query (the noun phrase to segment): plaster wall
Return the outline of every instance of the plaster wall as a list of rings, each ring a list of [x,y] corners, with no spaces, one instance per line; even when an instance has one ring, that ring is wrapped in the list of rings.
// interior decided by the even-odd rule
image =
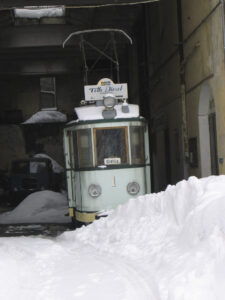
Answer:
[[[204,176],[203,167],[201,164],[202,158],[199,156],[204,155],[200,152],[199,119],[199,104],[202,87],[206,83],[210,88],[215,106],[217,134],[218,158],[225,158],[225,136],[224,132],[225,126],[225,121],[224,114],[225,108],[224,99],[225,95],[224,80],[225,76],[224,63],[223,32],[222,21],[222,4],[218,5],[219,1],[197,1],[187,0],[183,2],[183,23],[185,44],[184,49],[186,62],[185,67],[186,99],[188,130],[189,138],[193,137],[197,137],[198,143],[198,156],[199,166],[196,168],[189,168],[189,175]],[[225,173],[225,163],[219,163],[219,169],[220,173]]]
[[[174,45],[178,45],[178,35],[179,23],[177,18],[179,11],[176,6],[177,1],[169,0],[171,1],[160,1],[160,5],[152,10],[157,17],[158,10],[159,22],[153,17],[152,21],[151,44],[151,52],[154,59],[151,81],[151,114],[153,129],[156,135],[155,140],[160,139],[162,127],[167,129],[169,133],[170,145],[170,164],[171,168],[170,172],[171,182],[174,183],[183,178],[193,175],[200,177],[205,176],[203,162],[200,150],[200,134],[202,134],[199,124],[199,113],[200,99],[203,87],[207,83],[215,105],[217,136],[217,140],[219,164],[219,173],[225,173],[225,165],[224,161],[225,155],[225,87],[224,80],[225,76],[224,59],[223,12],[223,7],[220,0],[185,0],[181,1],[182,26],[184,58],[183,62],[180,62],[179,51]],[[177,149],[177,137],[179,137],[178,145],[184,154],[184,144],[182,115],[187,125],[187,138],[197,138],[197,144],[198,166],[194,167],[182,157],[181,163],[179,163],[176,157]],[[162,167],[159,162],[165,166],[164,157],[165,151],[158,148],[154,158],[156,167],[158,166]],[[185,110],[182,114],[181,85],[182,74],[184,74],[185,91]],[[156,169],[155,174],[156,181],[159,180]],[[159,31],[159,37],[155,36]]]

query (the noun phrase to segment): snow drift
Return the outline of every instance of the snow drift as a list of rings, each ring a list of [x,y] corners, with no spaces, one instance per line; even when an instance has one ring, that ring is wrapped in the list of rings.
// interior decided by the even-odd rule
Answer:
[[[1,284],[0,299],[15,299],[18,294],[21,299],[52,299],[61,300],[68,299],[135,300],[225,300],[225,176],[212,177],[201,179],[192,177],[187,181],[180,182],[175,186],[169,186],[165,192],[143,196],[136,199],[131,199],[125,204],[119,207],[106,218],[101,219],[86,227],[81,228],[73,232],[66,232],[56,239],[38,238],[0,238],[0,278]]]
[[[156,286],[155,299],[170,300],[206,300],[225,299],[225,176],[200,179],[192,177],[187,181],[181,181],[175,186],[168,186],[165,192],[143,196],[136,199],[131,199],[124,205],[117,208],[108,218],[97,221],[85,228],[81,228],[74,233],[65,233],[64,237],[90,245],[102,253],[108,253],[129,259],[144,267],[145,272],[150,275],[149,280],[153,278]]]
[[[71,222],[70,218],[64,215],[68,213],[68,206],[66,196],[62,194],[51,191],[42,191],[33,193],[28,196],[12,211],[0,214],[0,224],[30,223],[64,223]]]

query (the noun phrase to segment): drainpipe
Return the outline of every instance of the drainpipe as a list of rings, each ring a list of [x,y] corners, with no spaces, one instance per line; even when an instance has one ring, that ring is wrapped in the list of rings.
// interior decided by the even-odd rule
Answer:
[[[188,177],[188,167],[189,155],[188,134],[187,124],[186,107],[186,96],[185,75],[184,51],[183,42],[183,37],[182,16],[182,9],[181,0],[177,0],[177,14],[178,32],[179,44],[178,49],[179,47],[180,65],[180,83],[181,105],[182,125],[183,137],[182,135],[183,143],[183,175],[186,180]]]
[[[225,11],[224,11],[225,9],[224,4],[224,0],[220,0],[221,5],[222,9],[222,23],[223,37],[223,42],[224,52],[225,50]]]

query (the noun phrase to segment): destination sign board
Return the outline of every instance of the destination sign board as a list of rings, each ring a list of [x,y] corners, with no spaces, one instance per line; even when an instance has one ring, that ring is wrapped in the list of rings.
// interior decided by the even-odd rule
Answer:
[[[116,84],[114,84],[110,79],[104,78],[99,81],[97,85],[88,85],[84,87],[85,99],[87,101],[94,101],[103,100],[104,96],[107,94],[112,94],[114,95],[116,99],[126,99],[128,98],[127,85],[126,83],[120,84],[122,83]]]

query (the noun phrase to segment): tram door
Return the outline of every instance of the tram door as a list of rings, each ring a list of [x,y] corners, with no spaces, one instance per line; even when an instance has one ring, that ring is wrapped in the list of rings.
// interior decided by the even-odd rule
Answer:
[[[73,139],[74,132],[72,131],[67,131],[67,137],[65,141],[65,148],[68,149],[67,154],[66,152],[67,157],[66,162],[66,169],[67,183],[68,197],[72,202],[72,199],[75,199],[75,188],[74,184],[75,172],[74,168],[75,164],[74,147],[74,137]]]

